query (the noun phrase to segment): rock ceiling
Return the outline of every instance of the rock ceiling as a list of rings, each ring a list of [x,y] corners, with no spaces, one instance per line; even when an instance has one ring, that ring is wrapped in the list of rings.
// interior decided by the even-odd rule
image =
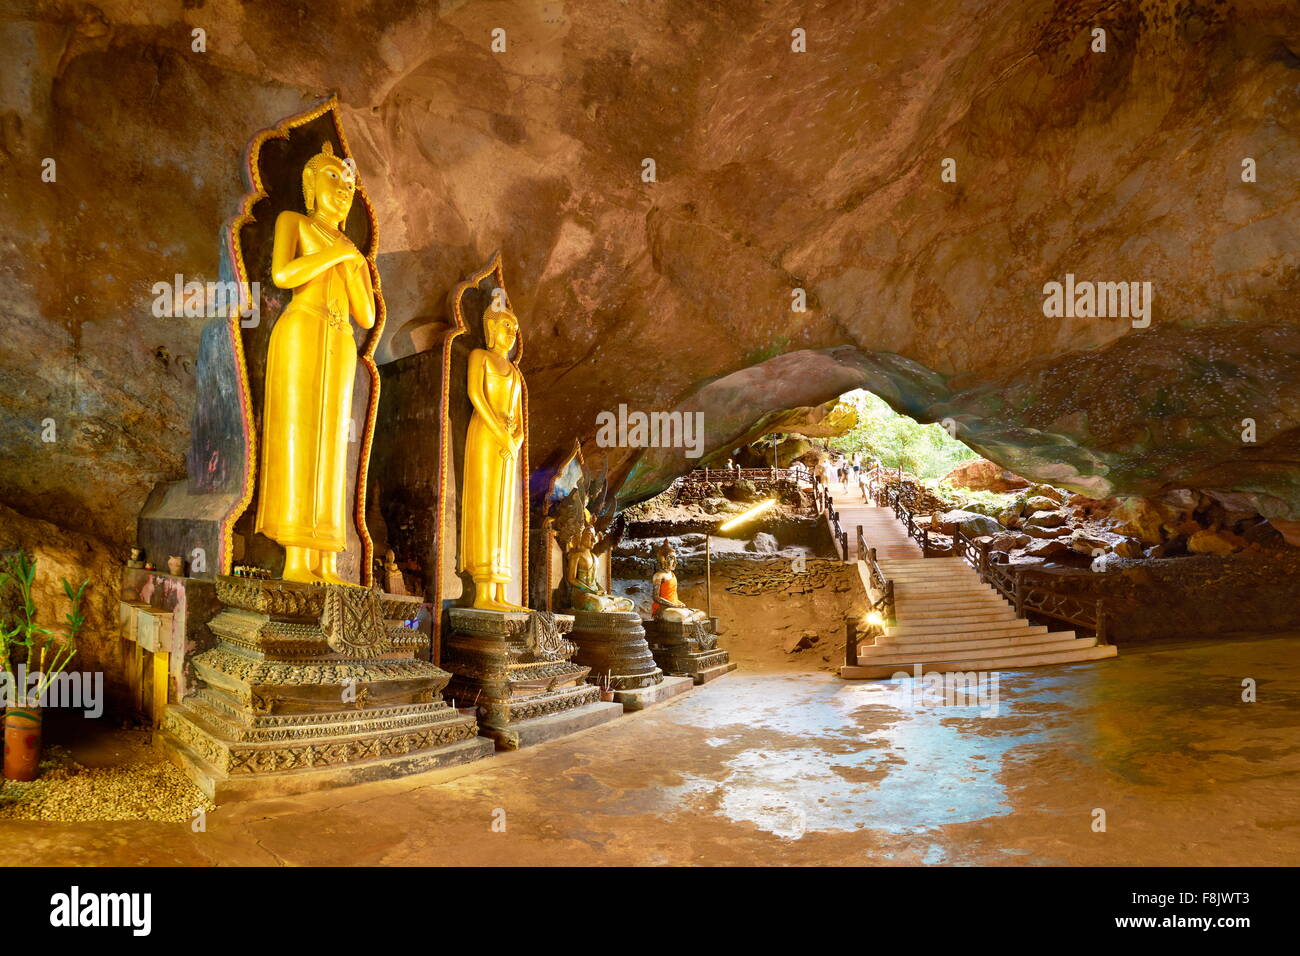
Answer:
[[[718,448],[766,417],[864,385],[919,418],[954,417],[973,446],[1010,467],[1089,490],[1139,494],[1190,486],[1232,497],[1278,519],[1300,519],[1300,373],[1300,143],[1300,12],[1292,0],[1081,2],[714,2],[320,3],[41,2],[0,18],[0,212],[6,341],[0,359],[0,499],[26,513],[126,544],[150,486],[183,473],[200,319],[154,319],[150,287],[175,275],[216,279],[218,231],[242,195],[241,153],[252,132],[335,93],[380,224],[380,268],[390,316],[380,358],[401,356],[437,341],[450,287],[499,247],[526,336],[535,462],[594,437],[601,410],[701,408]],[[1045,317],[1043,285],[1070,275],[1089,281],[1152,283],[1150,327],[1123,318]],[[633,499],[693,463],[610,451]],[[40,181],[43,159],[57,160],[57,182]],[[792,29],[806,30],[807,53],[791,51]],[[506,29],[506,53],[489,49],[496,27]],[[1106,30],[1107,52],[1092,52],[1093,29]],[[1243,158],[1256,161],[1256,182],[1242,182]],[[791,310],[795,289],[806,290],[807,311]],[[1243,419],[1255,422],[1256,442],[1242,442]],[[654,159],[657,182],[643,182],[644,159]],[[955,160],[955,183],[940,177],[944,159]]]

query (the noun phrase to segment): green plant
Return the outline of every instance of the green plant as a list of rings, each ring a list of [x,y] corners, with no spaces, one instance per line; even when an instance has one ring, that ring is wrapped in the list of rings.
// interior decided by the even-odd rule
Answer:
[[[885,468],[899,467],[922,478],[937,478],[945,475],[960,462],[979,458],[978,454],[954,438],[939,424],[924,425],[896,412],[882,399],[870,392],[859,390],[842,396],[841,401],[854,407],[857,412],[857,424],[845,435],[831,439],[826,443],[834,450],[848,454],[862,452],[864,457],[878,459]]]
[[[0,666],[9,676],[14,693],[10,705],[21,707],[37,706],[46,691],[76,653],[75,639],[85,622],[82,606],[85,590],[89,583],[88,578],[74,591],[67,579],[62,579],[62,586],[71,606],[64,619],[65,626],[61,635],[35,623],[37,610],[32,592],[37,563],[20,552],[9,560],[5,569],[0,571],[0,591],[12,584],[17,590],[17,607],[0,626]],[[19,681],[16,670],[15,652],[21,650],[27,671],[39,675],[35,686],[29,689],[26,680]]]

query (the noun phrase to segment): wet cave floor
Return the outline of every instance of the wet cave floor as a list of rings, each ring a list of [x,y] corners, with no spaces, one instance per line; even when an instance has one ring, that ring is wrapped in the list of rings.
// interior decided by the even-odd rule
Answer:
[[[724,638],[741,669],[651,710],[538,747],[423,776],[295,797],[231,805],[208,812],[205,833],[186,824],[139,821],[67,823],[0,821],[0,864],[179,865],[625,865],[629,864],[774,865],[988,864],[1177,865],[1293,864],[1300,859],[1300,635],[1124,648],[1114,661],[1000,673],[996,707],[909,705],[909,681],[843,682],[831,675],[820,651],[784,654],[779,636],[767,630]],[[1242,680],[1255,680],[1258,702],[1242,702]],[[1097,808],[1105,811],[1105,832],[1094,830]],[[492,829],[504,810],[505,832]]]

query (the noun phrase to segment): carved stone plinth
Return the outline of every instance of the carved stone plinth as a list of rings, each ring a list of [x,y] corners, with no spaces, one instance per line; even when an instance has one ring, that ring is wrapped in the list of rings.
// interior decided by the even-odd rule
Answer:
[[[717,647],[717,636],[713,625],[714,621],[685,623],[654,619],[643,622],[647,640],[655,661],[666,674],[688,676],[697,684],[701,684],[734,670],[737,666],[730,661],[728,652]]]
[[[215,587],[222,609],[208,624],[217,645],[192,657],[195,693],[167,709],[157,741],[214,801],[294,793],[414,773],[477,759],[492,751],[491,743],[480,737],[474,718],[461,715],[441,698],[451,675],[417,656],[428,647],[428,637],[402,623],[415,618],[421,599],[389,595],[363,588],[310,585],[220,576]]]
[[[640,616],[634,612],[611,612],[573,611],[574,623],[570,638],[578,648],[573,660],[590,668],[588,679],[591,683],[617,691],[641,689],[661,683],[663,676],[650,651]]]
[[[482,734],[493,738],[501,749],[516,749],[599,724],[622,713],[621,705],[601,701],[599,690],[587,683],[590,668],[570,661],[576,648],[565,636],[573,625],[572,616],[539,612],[504,612],[466,608],[450,609],[451,632],[444,645],[442,662],[453,674],[447,693],[461,707],[476,706]]]

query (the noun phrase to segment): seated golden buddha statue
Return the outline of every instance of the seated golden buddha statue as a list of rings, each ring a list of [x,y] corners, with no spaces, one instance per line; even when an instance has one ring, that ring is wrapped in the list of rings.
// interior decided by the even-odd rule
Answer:
[[[285,209],[276,219],[272,255],[272,278],[277,287],[294,291],[271,333],[266,363],[256,530],[285,547],[284,581],[349,585],[337,573],[337,555],[345,550],[350,494],[347,464],[350,415],[357,357],[350,316],[365,330],[376,322],[376,303],[368,261],[342,232],[356,189],[354,166],[335,156],[328,141],[304,166],[302,177],[305,214]]]
[[[678,583],[675,571],[677,560],[677,552],[673,545],[666,540],[654,550],[659,570],[652,577],[652,589],[654,600],[651,607],[651,616],[658,620],[678,623],[706,622],[707,618],[705,612],[687,607],[678,597]]]
[[[608,594],[597,580],[597,563],[592,550],[596,542],[596,531],[588,521],[581,529],[566,555],[566,581],[568,585],[571,607],[576,610],[610,613],[634,611],[634,605],[630,598]]]

